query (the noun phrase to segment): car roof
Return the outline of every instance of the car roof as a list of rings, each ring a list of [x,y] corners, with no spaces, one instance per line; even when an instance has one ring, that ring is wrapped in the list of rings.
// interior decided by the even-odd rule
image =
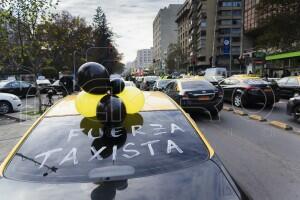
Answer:
[[[169,97],[164,94],[160,92],[144,92],[145,98],[147,100],[142,110],[141,109],[142,112],[164,110],[179,110],[179,109],[175,104]],[[72,95],[65,98],[56,104],[46,115],[46,117],[59,116],[75,115],[79,115],[79,114],[76,109],[75,104],[76,95]]]
[[[234,75],[228,78],[244,79],[260,79],[260,77],[258,77],[255,75],[240,74],[238,75]]]

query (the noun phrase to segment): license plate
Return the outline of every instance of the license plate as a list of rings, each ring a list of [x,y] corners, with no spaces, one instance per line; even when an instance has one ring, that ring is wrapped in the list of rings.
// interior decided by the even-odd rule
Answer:
[[[264,89],[265,92],[272,92],[272,89]]]
[[[203,97],[198,97],[198,100],[207,100],[211,99],[207,96],[201,96]]]

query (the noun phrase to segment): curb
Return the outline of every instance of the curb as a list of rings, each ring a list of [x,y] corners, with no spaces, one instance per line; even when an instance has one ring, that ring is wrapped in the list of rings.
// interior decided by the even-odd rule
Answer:
[[[248,114],[242,111],[238,110],[235,110],[233,111],[235,115],[236,114],[242,116],[247,116]]]
[[[225,106],[224,108],[223,106],[223,110],[228,111],[233,111],[233,109],[229,107]]]
[[[271,121],[269,124],[277,128],[278,128],[289,131],[290,130],[294,130],[292,129],[294,128],[289,125],[285,123],[277,121]]]
[[[266,122],[267,120],[264,118],[258,115],[250,115],[249,118],[250,119],[262,122]]]

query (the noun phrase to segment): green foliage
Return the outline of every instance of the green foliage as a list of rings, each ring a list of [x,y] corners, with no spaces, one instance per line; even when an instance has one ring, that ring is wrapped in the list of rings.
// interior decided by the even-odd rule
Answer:
[[[76,17],[65,11],[57,14],[52,13],[57,5],[57,1],[51,0],[2,0],[4,3],[0,5],[0,65],[9,66],[22,70],[22,73],[38,73],[42,67],[49,66],[53,66],[58,71],[73,71],[74,64],[77,69],[82,64],[86,62],[86,52],[88,55],[88,60],[98,62],[105,65],[111,72],[122,71],[123,65],[119,62],[122,58],[113,42],[113,33],[108,26],[105,14],[100,7],[96,9],[96,14],[92,25],[87,24],[84,18]],[[101,47],[104,49],[96,49],[93,47]]]
[[[168,48],[168,53],[166,61],[167,72],[170,74],[173,72],[178,71],[176,72],[185,71],[181,69],[180,69],[183,65],[185,57],[184,56],[182,52],[182,50],[179,44],[170,44]]]
[[[262,48],[266,49],[271,48],[279,49],[283,51],[286,51],[299,48],[300,36],[300,4],[299,0],[261,0],[257,6],[257,15],[259,20],[258,29],[254,33],[256,36],[256,44],[257,48]],[[268,15],[265,13],[273,13]]]
[[[53,67],[45,67],[41,69],[41,74],[47,78],[54,79],[52,78],[56,78],[57,80],[58,76],[58,71]]]

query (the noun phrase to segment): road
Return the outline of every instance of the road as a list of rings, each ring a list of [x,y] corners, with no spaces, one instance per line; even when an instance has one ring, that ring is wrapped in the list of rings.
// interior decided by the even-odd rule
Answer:
[[[289,200],[300,199],[300,153],[299,149],[300,139],[300,135],[293,131],[286,131],[271,126],[266,122],[260,122],[251,120],[246,116],[240,116],[228,111],[222,111],[220,114],[220,119],[210,120],[208,116],[200,113],[192,116],[215,150],[229,171],[240,185],[255,199],[264,200]],[[16,143],[24,132],[34,121],[29,121],[17,123],[11,119],[3,119],[0,123],[0,163],[9,151]],[[286,101],[284,99],[272,109],[266,109],[260,110],[260,106],[244,109],[240,109],[253,114],[258,114],[265,117],[269,120],[276,120],[288,123],[295,128],[300,128],[299,124],[290,117],[285,114]],[[36,100],[35,98],[23,100],[30,107],[34,108]],[[231,106],[227,103],[226,106]]]
[[[232,112],[222,111],[219,120],[211,120],[205,115],[192,116],[202,131],[206,136],[229,171],[233,176],[251,195],[255,199],[265,200],[300,199],[300,153],[299,148],[300,140],[300,136],[293,133],[272,127],[267,123],[260,122],[251,120],[247,117],[237,115]],[[285,120],[285,113],[275,113],[269,118],[279,116],[281,120]],[[282,104],[278,109],[282,109]]]
[[[269,120],[270,121],[274,120],[283,122],[293,127],[295,130],[300,132],[300,121],[297,121],[293,119],[294,118],[286,114],[286,105],[288,100],[284,99],[282,99],[272,107],[270,108],[266,108],[262,105],[255,105],[250,107],[244,108],[239,108],[239,110],[241,110],[249,114],[249,115],[253,114],[254,115],[258,115],[263,117]],[[225,106],[229,107],[234,108],[231,104],[227,103],[225,103]]]

